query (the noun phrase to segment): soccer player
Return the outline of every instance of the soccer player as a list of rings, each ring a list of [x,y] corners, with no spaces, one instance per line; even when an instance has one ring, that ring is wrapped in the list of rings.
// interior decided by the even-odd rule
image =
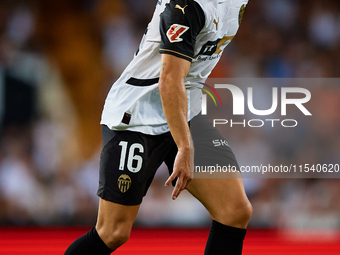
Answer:
[[[214,146],[213,140],[224,140],[220,133],[215,129],[206,117],[201,115],[201,90],[197,88],[205,81],[217,63],[224,49],[230,42],[237,32],[248,0],[159,0],[152,19],[148,26],[139,48],[131,62],[119,78],[113,85],[106,99],[101,121],[102,127],[103,146],[100,162],[100,176],[98,194],[100,198],[97,224],[89,232],[72,243],[66,251],[64,255],[101,255],[110,254],[128,240],[134,222],[140,205],[159,166],[164,161],[168,167],[170,176],[164,185],[174,184],[172,196],[174,201],[185,188],[206,207],[212,218],[212,224],[204,255],[241,254],[247,225],[252,213],[252,208],[244,190],[242,178],[201,178],[191,179],[191,172],[194,165],[215,165],[239,167],[235,157],[227,143],[222,146]]]

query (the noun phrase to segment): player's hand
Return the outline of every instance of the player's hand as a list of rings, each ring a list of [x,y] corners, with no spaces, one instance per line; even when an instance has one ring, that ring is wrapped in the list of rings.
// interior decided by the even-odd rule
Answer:
[[[166,182],[164,186],[169,186],[173,180],[177,177],[178,178],[172,194],[172,199],[175,200],[179,195],[187,186],[191,181],[192,179],[193,167],[193,156],[194,150],[195,149],[192,148],[184,150],[179,150],[176,156],[173,169],[173,172]]]

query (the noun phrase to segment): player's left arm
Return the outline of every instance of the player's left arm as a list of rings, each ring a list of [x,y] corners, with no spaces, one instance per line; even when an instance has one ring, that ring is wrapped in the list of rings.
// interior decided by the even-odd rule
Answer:
[[[160,48],[160,52],[162,55],[162,69],[160,77],[159,86],[163,108],[169,127],[170,131],[177,146],[178,152],[175,160],[172,174],[166,182],[168,186],[176,177],[178,178],[172,195],[173,199],[177,198],[180,193],[190,183],[190,169],[193,168],[193,154],[194,150],[188,123],[188,106],[187,95],[184,81],[189,71],[192,59],[194,56],[194,50],[197,36],[205,24],[205,15],[198,3],[192,0],[171,0],[160,17],[160,30],[162,41]]]

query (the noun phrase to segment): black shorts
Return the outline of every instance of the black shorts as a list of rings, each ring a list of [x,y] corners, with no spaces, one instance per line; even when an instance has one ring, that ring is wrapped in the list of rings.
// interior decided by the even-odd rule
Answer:
[[[102,125],[103,148],[100,158],[99,186],[97,195],[106,200],[120,204],[127,205],[139,205],[146,193],[154,177],[156,171],[163,162],[167,165],[170,175],[173,169],[173,165],[177,152],[177,147],[170,133],[170,132],[159,135],[149,135],[137,132],[127,131],[118,131],[110,130],[107,126]],[[200,167],[217,165],[222,166],[231,166],[234,168],[239,169],[236,159],[228,143],[223,137],[217,129],[213,127],[207,116],[203,116],[199,114],[190,121],[190,127],[195,149],[195,165]]]

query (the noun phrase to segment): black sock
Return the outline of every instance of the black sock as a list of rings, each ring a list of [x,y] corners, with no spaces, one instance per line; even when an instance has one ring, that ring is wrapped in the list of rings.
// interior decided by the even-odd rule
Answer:
[[[94,226],[90,231],[73,242],[68,248],[65,252],[64,255],[108,255],[112,253],[114,251],[109,248],[106,245],[101,239],[98,234]]]
[[[207,242],[205,250],[204,255],[241,255],[242,253],[243,242],[246,233],[246,229],[243,229],[227,226],[213,220],[212,225]]]

